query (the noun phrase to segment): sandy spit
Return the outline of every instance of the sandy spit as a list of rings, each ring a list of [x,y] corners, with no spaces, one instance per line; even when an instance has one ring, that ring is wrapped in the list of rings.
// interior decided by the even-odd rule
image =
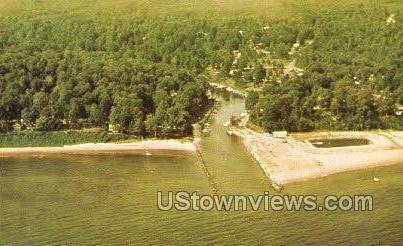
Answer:
[[[178,140],[148,140],[144,141],[128,143],[91,143],[58,147],[33,147],[11,148],[0,148],[0,157],[10,156],[14,156],[20,154],[46,154],[57,153],[80,154],[92,154],[117,152],[144,151],[147,155],[148,151],[158,150],[177,151],[191,152],[195,152],[197,148],[196,144],[192,142],[185,142]]]
[[[263,134],[254,132],[248,129],[234,130],[235,135],[242,137],[244,144],[259,164],[271,182],[280,186],[289,183],[306,180],[317,177],[321,177],[340,172],[356,170],[388,165],[403,163],[403,148],[401,144],[403,139],[401,132],[330,132],[299,134],[294,134],[288,137],[287,140],[273,138],[268,134]],[[309,139],[322,137],[341,138],[365,138],[371,141],[370,145],[330,148],[316,148],[309,143]]]

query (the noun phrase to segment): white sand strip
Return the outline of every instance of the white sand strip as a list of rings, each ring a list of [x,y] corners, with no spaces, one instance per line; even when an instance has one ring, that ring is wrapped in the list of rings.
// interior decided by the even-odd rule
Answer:
[[[141,150],[166,150],[181,151],[192,152],[196,151],[196,145],[191,142],[183,142],[179,140],[148,140],[146,141],[135,142],[129,143],[92,143],[75,145],[59,147],[34,147],[12,148],[0,148],[0,156],[19,154],[40,153],[46,154],[47,153],[96,153],[119,152]]]

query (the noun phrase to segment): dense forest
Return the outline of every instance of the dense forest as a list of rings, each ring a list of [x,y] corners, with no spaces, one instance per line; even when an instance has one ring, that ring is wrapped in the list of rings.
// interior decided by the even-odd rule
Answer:
[[[386,128],[403,129],[403,119],[400,114],[403,101],[403,81],[402,59],[403,29],[396,15],[383,9],[373,9],[369,12],[359,10],[349,13],[342,13],[313,20],[299,32],[294,45],[289,54],[289,63],[284,66],[284,70],[279,73],[268,72],[265,83],[260,92],[253,92],[249,94],[247,105],[254,123],[268,130],[286,129],[292,131],[307,131],[316,129],[335,130],[360,130]]]
[[[306,131],[316,129],[345,129],[402,128],[402,117],[396,115],[396,106],[403,104],[402,67],[402,47],[403,33],[398,9],[403,6],[398,2],[389,5],[358,4],[351,6],[335,6],[311,9],[309,5],[295,5],[300,10],[277,17],[233,9],[229,13],[195,14],[185,11],[180,14],[142,13],[124,5],[121,10],[108,6],[110,13],[104,9],[100,10],[82,1],[74,1],[67,7],[57,6],[56,1],[30,1],[26,6],[3,10],[0,16],[0,132],[11,131],[17,123],[26,128],[44,131],[90,127],[107,128],[110,123],[121,132],[134,135],[163,137],[190,135],[192,130],[191,124],[196,123],[212,103],[206,95],[211,79],[230,79],[238,87],[249,91],[247,106],[252,122],[268,130]],[[137,2],[127,0],[119,2]]]

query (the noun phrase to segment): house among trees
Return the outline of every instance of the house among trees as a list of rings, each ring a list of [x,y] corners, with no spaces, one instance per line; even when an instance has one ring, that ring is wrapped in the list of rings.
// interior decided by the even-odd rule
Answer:
[[[108,127],[108,131],[114,133],[115,133],[119,132],[121,127],[119,126],[121,125],[115,124],[109,124]]]
[[[23,127],[23,123],[20,121],[15,120],[13,121],[12,122],[13,130],[16,131],[21,131]]]
[[[399,104],[396,104],[395,113],[396,115],[401,116],[403,115],[403,105]]]

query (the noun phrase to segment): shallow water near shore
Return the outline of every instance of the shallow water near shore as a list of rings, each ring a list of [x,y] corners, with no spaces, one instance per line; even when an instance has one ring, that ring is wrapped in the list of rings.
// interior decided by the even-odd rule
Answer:
[[[301,211],[297,212],[253,211],[240,212],[196,211],[179,212],[175,211],[162,212],[157,209],[157,192],[180,191],[196,191],[200,194],[243,194],[262,195],[265,190],[276,195],[262,171],[245,149],[240,139],[228,136],[222,125],[232,114],[243,112],[244,103],[241,98],[223,102],[210,127],[210,134],[201,139],[201,158],[193,153],[147,156],[126,154],[79,156],[66,155],[43,157],[16,157],[0,159],[0,244],[34,245],[57,244],[77,244],[81,245],[102,244],[222,244],[244,243],[249,244],[352,244],[399,244],[403,242],[403,219],[401,206],[403,163],[390,166],[336,174],[326,177],[287,185],[281,194],[314,194],[322,197],[329,194],[336,195],[368,194],[374,196],[374,211],[359,212],[327,211],[315,212]],[[374,182],[373,177],[381,178],[379,182]]]

